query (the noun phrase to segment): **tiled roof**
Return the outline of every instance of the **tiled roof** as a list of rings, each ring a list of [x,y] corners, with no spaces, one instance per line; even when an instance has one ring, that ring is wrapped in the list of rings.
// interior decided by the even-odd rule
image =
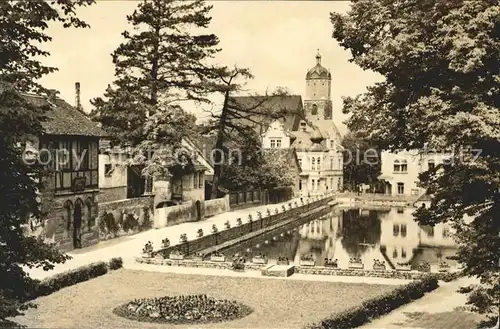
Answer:
[[[296,130],[304,115],[302,107],[302,97],[299,95],[290,95],[288,96],[276,96],[272,97],[260,96],[242,96],[232,97],[230,101],[242,108],[252,108],[262,103],[260,107],[263,112],[269,109],[276,111],[286,111],[287,114],[283,117],[278,119],[283,123],[285,130]],[[260,122],[258,124],[246,119],[240,119],[239,123],[247,126],[254,127],[256,132],[260,135],[266,131],[270,123],[277,119],[275,118],[267,118],[262,115],[253,115],[250,120]]]
[[[38,106],[48,106],[51,108],[46,113],[47,120],[42,123],[42,125],[45,130],[45,134],[50,135],[92,136],[95,137],[105,136],[107,135],[104,130],[100,128],[98,124],[94,122],[82,111],[72,106],[63,100],[58,98],[49,101],[46,97],[35,95],[31,95],[25,94],[24,97],[30,102]]]
[[[292,142],[291,147],[298,149],[310,149],[315,145],[311,140],[311,135],[314,131],[306,131],[298,130],[300,131],[296,131],[290,132],[296,137],[294,141]],[[314,149],[323,150],[327,150],[326,140],[324,140],[319,144],[320,148],[316,148]]]

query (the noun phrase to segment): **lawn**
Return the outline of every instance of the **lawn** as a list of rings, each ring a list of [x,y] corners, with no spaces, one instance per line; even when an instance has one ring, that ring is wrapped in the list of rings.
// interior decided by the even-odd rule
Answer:
[[[317,321],[329,315],[359,304],[363,301],[394,289],[397,286],[304,281],[280,279],[265,279],[172,274],[120,269],[104,276],[61,290],[51,295],[37,299],[38,308],[27,312],[24,316],[15,320],[30,327],[62,328],[193,328],[300,328],[309,323]],[[202,325],[173,325],[141,323],[119,317],[112,312],[114,308],[136,298],[156,297],[180,294],[204,294],[221,299],[235,300],[252,308],[253,312],[244,318],[227,322]]]

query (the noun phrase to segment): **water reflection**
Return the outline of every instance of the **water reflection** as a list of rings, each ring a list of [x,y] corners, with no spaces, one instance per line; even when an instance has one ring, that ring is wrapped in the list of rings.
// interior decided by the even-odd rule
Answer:
[[[324,265],[324,259],[337,259],[340,267],[346,268],[351,257],[361,258],[367,269],[372,269],[374,259],[386,260],[390,268],[395,268],[398,264],[409,263],[414,269],[421,262],[428,262],[432,265],[436,265],[441,261],[446,261],[452,266],[457,265],[446,258],[455,254],[456,250],[450,227],[446,224],[439,224],[434,227],[420,226],[413,219],[414,208],[393,208],[385,210],[353,209],[336,210],[327,215],[304,224],[266,234],[224,251],[227,254],[241,253],[249,259],[258,254],[265,254],[273,264],[279,256],[283,256],[298,264],[302,256],[313,255],[317,265]]]

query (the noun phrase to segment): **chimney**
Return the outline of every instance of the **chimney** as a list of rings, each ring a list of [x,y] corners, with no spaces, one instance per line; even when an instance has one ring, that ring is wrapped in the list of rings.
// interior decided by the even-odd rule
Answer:
[[[81,109],[80,94],[80,82],[76,82],[75,85],[75,105],[77,109]]]

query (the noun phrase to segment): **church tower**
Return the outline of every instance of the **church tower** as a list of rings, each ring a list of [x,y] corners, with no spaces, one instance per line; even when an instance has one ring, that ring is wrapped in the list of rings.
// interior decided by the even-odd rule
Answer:
[[[304,105],[307,119],[313,122],[320,120],[332,120],[331,82],[331,73],[321,65],[321,56],[318,48],[318,52],[316,56],[316,65],[307,72],[306,77],[306,91]]]

